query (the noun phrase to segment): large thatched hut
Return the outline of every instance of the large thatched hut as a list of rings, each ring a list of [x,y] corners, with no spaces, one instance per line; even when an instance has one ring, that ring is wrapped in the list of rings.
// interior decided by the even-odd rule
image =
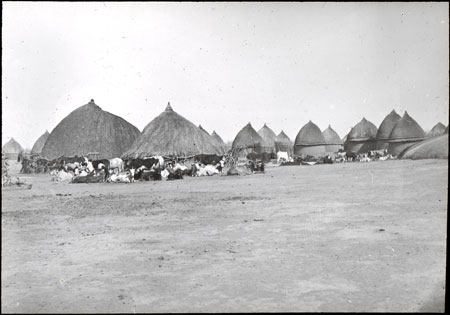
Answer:
[[[417,143],[412,145],[403,151],[399,154],[398,158],[405,159],[448,159],[449,143],[449,134],[444,134],[442,135],[433,137]]]
[[[32,154],[40,154],[45,143],[49,136],[49,132],[46,130],[44,134],[43,134],[37,139],[32,148],[31,153]]]
[[[311,121],[310,121],[302,127],[298,133],[294,142],[294,156],[305,155],[309,155],[318,157],[326,155],[326,150],[325,146],[326,144],[325,139],[321,131],[318,126]]]
[[[124,158],[143,158],[158,155],[169,157],[185,158],[200,154],[221,154],[221,150],[215,145],[210,135],[200,129],[190,121],[174,111],[169,102],[166,109],[159,115],[152,120],[143,130],[140,136],[134,142],[131,146],[122,156]]]
[[[13,138],[12,137],[9,141],[2,146],[2,153],[5,154],[6,158],[9,160],[13,161],[13,160],[17,161],[19,156],[19,155],[23,154],[24,150],[20,144]]]
[[[258,132],[258,133],[261,137],[263,140],[262,148],[261,148],[263,152],[271,153],[275,153],[275,141],[276,135],[273,130],[269,128],[265,123],[264,125]]]
[[[400,154],[404,150],[416,143],[423,141],[426,137],[426,134],[420,125],[405,111],[403,117],[397,121],[389,137],[389,143],[388,152],[395,156]]]
[[[323,131],[322,132],[323,135],[325,140],[326,146],[325,145],[326,152],[337,152],[341,149],[343,149],[343,142],[335,130],[329,125],[328,128]]]
[[[92,99],[88,104],[82,106],[73,111],[58,124],[50,134],[41,151],[41,156],[48,159],[51,159],[62,156],[79,156],[86,155],[94,159],[106,159],[118,157],[131,146],[140,133],[137,128],[122,118],[102,110]]]
[[[263,139],[261,137],[251,125],[250,121],[246,126],[241,129],[236,136],[232,144],[232,151],[239,151],[239,157],[245,157],[249,153],[255,152],[256,153],[261,153],[262,151],[261,147],[263,143]]]
[[[400,115],[395,112],[395,110],[392,110],[385,118],[380,125],[377,132],[376,139],[376,149],[379,150],[387,149],[389,144],[388,139],[389,141],[389,136],[395,124],[401,117]]]
[[[218,147],[222,149],[224,153],[228,151],[227,145],[226,144],[220,136],[213,130],[211,136],[215,142]]]
[[[376,142],[377,128],[373,123],[367,120],[363,117],[361,121],[352,128],[347,137],[345,145],[346,151],[358,153],[366,153],[371,150],[375,150],[376,146]]]
[[[446,129],[445,125],[444,125],[440,122],[438,122],[430,131],[427,135],[427,137],[434,137],[439,136],[444,134]]]
[[[287,152],[289,157],[292,157],[293,153],[293,143],[289,137],[285,134],[283,130],[282,130],[275,140],[275,146],[276,152],[282,151],[283,152]]]

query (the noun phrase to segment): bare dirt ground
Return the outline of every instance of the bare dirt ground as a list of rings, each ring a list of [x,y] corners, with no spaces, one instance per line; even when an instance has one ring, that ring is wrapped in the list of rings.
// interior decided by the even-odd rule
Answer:
[[[75,184],[51,182],[49,175],[20,175],[34,186],[30,190],[2,191],[2,312],[40,313],[97,312],[290,312],[443,312],[445,291],[448,171],[448,160],[394,160],[382,162],[268,168],[264,174],[234,177],[218,176],[159,182],[138,182],[131,184]]]

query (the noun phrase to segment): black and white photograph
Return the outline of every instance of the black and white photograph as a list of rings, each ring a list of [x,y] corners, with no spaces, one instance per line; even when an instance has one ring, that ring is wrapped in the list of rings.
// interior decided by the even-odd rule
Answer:
[[[10,314],[137,313],[218,313],[339,312],[445,313],[446,305],[449,121],[449,2],[114,2],[2,1],[2,85],[1,312]]]

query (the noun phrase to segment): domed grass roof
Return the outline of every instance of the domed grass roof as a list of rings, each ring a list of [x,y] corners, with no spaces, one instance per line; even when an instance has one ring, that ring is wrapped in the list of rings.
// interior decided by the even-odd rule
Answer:
[[[31,151],[32,154],[40,154],[45,143],[49,136],[49,132],[46,130],[44,134],[39,137],[34,144]]]
[[[21,145],[13,138],[11,138],[8,142],[3,145],[2,149],[2,153],[7,154],[19,154],[23,152],[24,151]]]
[[[279,135],[278,134],[275,140],[276,142],[285,143],[292,143],[291,139],[285,134],[283,130],[282,130]]]
[[[309,122],[302,127],[298,133],[294,142],[295,145],[307,146],[316,145],[325,145],[325,139],[321,131],[317,125],[316,125],[310,120]]]
[[[343,142],[339,136],[336,131],[331,128],[331,125],[329,125],[327,129],[325,129],[322,133],[324,137],[325,141],[326,144],[333,145],[342,145],[343,143]]]
[[[200,125],[197,127],[202,131],[208,135],[211,135]]]
[[[445,133],[446,127],[440,122],[438,122],[431,130],[427,135],[428,137],[432,137],[439,136]]]
[[[268,147],[272,147],[275,145],[275,141],[276,135],[273,130],[269,128],[265,123],[264,125],[258,132],[258,133],[261,137],[263,140],[263,146]]]
[[[226,145],[226,144],[220,136],[214,131],[213,131],[211,135],[211,136],[215,142],[217,146],[218,146],[224,149],[225,151]]]
[[[288,152],[289,155],[291,155],[293,150],[293,143],[290,139],[284,132],[285,131],[281,131],[279,135],[275,138],[275,147],[277,152],[279,151]]]
[[[387,140],[395,124],[395,123],[402,117],[396,113],[393,109],[385,118],[380,125],[376,136],[377,140]]]
[[[131,146],[140,133],[137,128],[122,118],[102,110],[92,99],[88,104],[82,106],[73,111],[58,124],[50,134],[41,151],[41,156],[50,159],[56,158],[62,156],[79,156],[96,152],[99,159],[108,159],[118,157]]]
[[[352,128],[347,137],[346,141],[362,141],[373,140],[376,138],[377,132],[377,127],[371,122],[367,120],[363,117],[363,119],[357,124]]]
[[[424,131],[420,126],[413,118],[408,115],[406,110],[402,118],[398,120],[393,128],[389,137],[389,141],[400,141],[407,140],[405,141],[420,140],[425,139],[426,135]]]
[[[155,155],[178,157],[188,157],[199,154],[221,154],[221,150],[214,143],[210,135],[200,129],[190,121],[174,111],[168,102],[167,108],[161,114],[156,117],[145,127],[140,135],[123,155],[124,158],[143,158]]]
[[[252,148],[263,145],[263,140],[262,138],[255,130],[251,125],[250,121],[246,126],[242,128],[236,136],[232,144],[232,148],[246,148],[244,147]]]
[[[439,159],[448,159],[449,143],[449,138],[448,134],[443,134],[443,135],[430,138],[412,145],[399,155],[398,158],[407,159],[432,159],[430,158]]]

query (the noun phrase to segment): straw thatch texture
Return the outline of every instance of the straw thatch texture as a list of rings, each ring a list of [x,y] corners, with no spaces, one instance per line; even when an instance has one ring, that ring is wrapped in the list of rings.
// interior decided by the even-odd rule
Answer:
[[[448,134],[444,134],[444,135],[433,137],[415,144],[411,146],[400,154],[398,158],[407,159],[448,159],[449,143],[449,138]]]
[[[444,134],[449,134],[449,126],[447,126],[444,132]]]
[[[327,152],[336,152],[340,150],[338,149],[343,149],[343,142],[339,136],[336,131],[331,128],[331,125],[329,125],[328,128],[323,131],[322,132],[323,135],[326,143],[325,148]]]
[[[7,156],[10,155],[17,155],[24,152],[22,151],[24,151],[21,145],[13,138],[11,138],[8,142],[3,145],[2,149],[2,153],[6,154]]]
[[[254,149],[254,150],[259,152],[263,143],[263,139],[261,137],[253,128],[249,122],[244,128],[242,128],[236,136],[233,142],[232,146],[233,150],[235,148],[249,148]]]
[[[410,141],[423,140],[427,137],[424,131],[421,127],[413,118],[409,116],[405,110],[403,117],[397,121],[389,136],[389,142],[399,142]]]
[[[261,137],[263,140],[262,146],[262,150],[265,152],[271,153],[275,151],[275,141],[276,135],[273,130],[269,128],[265,123],[264,125],[258,132],[258,133]]]
[[[360,122],[353,127],[349,133],[346,141],[357,141],[357,142],[376,139],[377,131],[378,131],[376,126],[371,122],[363,118]]]
[[[214,130],[211,135],[216,145],[217,146],[222,149],[224,153],[228,151],[226,143],[223,140]]]
[[[396,123],[401,117],[401,116],[396,113],[393,109],[385,118],[380,125],[378,129],[377,136],[376,135],[377,140],[376,147],[377,150],[387,149],[389,144],[388,140],[391,132],[394,127]]]
[[[431,130],[427,135],[427,137],[434,137],[439,136],[444,134],[446,129],[445,125],[444,125],[440,122],[438,122]]]
[[[276,152],[282,151],[283,152],[287,152],[289,157],[293,155],[293,143],[290,139],[284,132],[285,131],[281,131],[279,135],[275,138],[275,146]]]
[[[197,127],[202,131],[208,135],[211,135],[200,125]]]
[[[217,148],[211,137],[188,120],[171,109],[170,102],[163,113],[152,120],[144,129],[141,134],[127,151],[123,155],[124,158],[143,158],[155,155],[178,157],[188,157],[199,154],[221,154],[221,150]]]
[[[36,142],[34,144],[31,151],[31,154],[40,154],[45,143],[49,136],[49,133],[46,129],[46,132],[38,138]]]
[[[310,121],[302,127],[298,133],[294,142],[294,155],[307,155],[320,156],[325,154],[326,150],[325,145],[326,143],[323,135],[318,126],[311,121]]]
[[[50,159],[63,156],[87,155],[85,154],[96,152],[95,156],[99,159],[106,159],[118,157],[126,150],[127,150],[140,133],[137,128],[120,117],[104,111],[91,100],[89,103],[78,108],[72,112],[60,122],[50,134],[41,151],[41,156]]]

